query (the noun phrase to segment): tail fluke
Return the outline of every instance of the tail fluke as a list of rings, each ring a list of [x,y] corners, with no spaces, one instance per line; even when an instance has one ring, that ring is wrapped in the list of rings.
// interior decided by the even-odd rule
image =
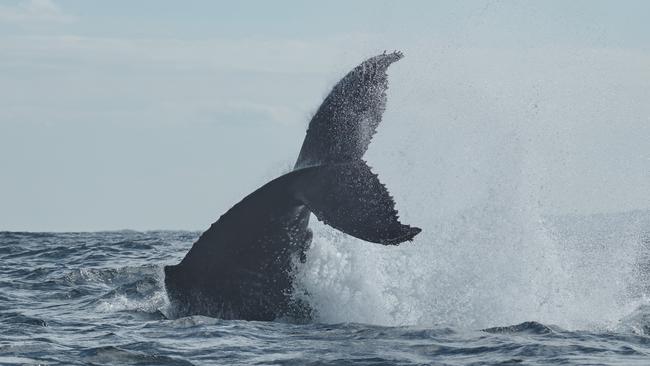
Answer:
[[[356,67],[337,83],[321,105],[311,120],[295,168],[301,168],[318,165],[342,163],[362,158],[382,118],[386,105],[388,84],[387,69],[390,65],[403,57],[402,53],[397,51],[392,53],[386,53],[371,57]]]
[[[293,172],[296,176],[292,185],[297,199],[301,202],[323,222],[345,233],[366,241],[388,245],[396,245],[402,242],[413,239],[422,229],[401,224],[396,210],[394,201],[385,187],[364,161],[359,160],[349,163],[312,167]]]
[[[323,222],[348,234],[367,241],[385,244],[397,244],[411,239],[422,230],[399,223],[393,200],[386,189],[362,159],[381,120],[386,107],[388,83],[387,68],[403,57],[401,52],[396,51],[392,53],[385,53],[369,58],[356,67],[337,83],[323,102],[310,122],[295,168],[296,196]]]
[[[165,284],[174,307],[184,314],[198,314],[237,319],[270,320],[293,312],[295,302],[291,295],[293,290],[291,269],[297,253],[299,260],[309,247],[311,235],[308,225],[311,210],[322,222],[350,235],[370,242],[393,245],[413,239],[422,229],[401,224],[392,198],[385,187],[362,159],[379,124],[386,106],[387,68],[403,56],[399,51],[372,57],[348,73],[332,90],[311,120],[300,154],[293,171],[269,182],[243,199],[224,214],[196,241],[180,264],[165,267]]]

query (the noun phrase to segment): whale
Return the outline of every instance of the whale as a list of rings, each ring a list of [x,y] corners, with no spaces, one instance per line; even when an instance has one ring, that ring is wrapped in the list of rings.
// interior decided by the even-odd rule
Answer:
[[[387,68],[404,56],[398,51],[384,53],[368,58],[345,75],[332,89],[310,120],[303,143],[293,170],[270,181],[238,202],[202,233],[179,264],[164,266],[165,287],[171,307],[177,316],[201,315],[225,319],[268,321],[280,319],[310,319],[314,311],[296,294],[294,270],[299,263],[304,262],[313,237],[309,222],[312,215],[324,223],[346,234],[368,242],[386,245],[396,245],[413,239],[422,229],[401,223],[392,196],[363,158],[386,109],[388,82]]]

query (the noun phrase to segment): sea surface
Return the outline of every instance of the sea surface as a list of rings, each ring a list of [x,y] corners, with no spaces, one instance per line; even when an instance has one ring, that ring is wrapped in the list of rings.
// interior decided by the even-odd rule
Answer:
[[[499,212],[498,208],[463,213],[429,226],[417,241],[397,247],[383,247],[353,240],[315,223],[316,234],[306,262],[296,269],[296,285],[316,310],[314,322],[300,324],[285,320],[270,322],[227,321],[199,316],[174,318],[163,287],[163,265],[179,262],[201,232],[161,231],[138,232],[134,231],[65,233],[0,232],[0,365],[345,365],[650,365],[650,303],[648,293],[650,211],[637,211],[617,214],[524,219],[525,215]]]

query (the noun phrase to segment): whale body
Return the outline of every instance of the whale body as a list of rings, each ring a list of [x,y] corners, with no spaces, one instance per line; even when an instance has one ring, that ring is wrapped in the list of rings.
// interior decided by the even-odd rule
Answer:
[[[388,87],[387,68],[402,57],[402,52],[384,53],[366,60],[351,71],[333,87],[311,120],[298,158],[292,171],[271,181],[244,198],[224,214],[202,234],[179,264],[165,267],[165,286],[174,312],[179,315],[203,315],[227,319],[270,320],[281,318],[310,318],[311,312],[308,305],[294,299],[292,269],[297,261],[303,261],[312,239],[312,233],[308,226],[311,213],[321,221],[347,234],[374,243],[394,245],[413,239],[422,229],[400,223],[392,198],[385,187],[362,158],[381,120],[386,104],[386,92]]]

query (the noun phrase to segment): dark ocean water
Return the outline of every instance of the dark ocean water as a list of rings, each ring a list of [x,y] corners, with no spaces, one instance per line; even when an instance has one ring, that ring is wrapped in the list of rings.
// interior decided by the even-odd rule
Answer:
[[[162,283],[162,266],[180,260],[200,233],[161,231],[143,232],[39,233],[0,232],[0,364],[97,365],[271,365],[329,365],[348,364],[371,365],[548,365],[650,365],[650,308],[646,303],[645,266],[647,242],[642,227],[647,224],[647,212],[640,215],[566,220],[545,231],[561,254],[550,259],[549,263],[561,262],[579,246],[586,259],[571,262],[579,271],[550,276],[518,282],[503,277],[502,272],[512,271],[519,279],[529,266],[498,267],[499,261],[485,260],[470,264],[489,263],[479,272],[491,283],[505,280],[482,293],[485,286],[476,278],[477,286],[460,292],[461,276],[452,269],[463,265],[426,260],[430,267],[412,266],[451,241],[458,247],[479,240],[502,243],[511,239],[521,245],[521,231],[485,238],[479,227],[474,235],[456,236],[448,229],[438,243],[415,243],[404,250],[388,251],[339,239],[317,240],[299,277],[313,295],[312,304],[321,314],[311,323],[225,321],[206,317],[172,318]],[[384,268],[381,258],[394,257],[404,265],[394,272],[389,266],[381,272],[359,259],[369,257]],[[350,264],[346,267],[327,267],[335,259]],[[634,267],[625,276],[615,266]],[[451,260],[456,252],[435,254]],[[514,257],[528,255],[526,250],[515,250]],[[504,249],[504,258],[511,261],[513,257]],[[617,242],[622,251],[610,251]],[[440,281],[427,280],[429,272]]]

